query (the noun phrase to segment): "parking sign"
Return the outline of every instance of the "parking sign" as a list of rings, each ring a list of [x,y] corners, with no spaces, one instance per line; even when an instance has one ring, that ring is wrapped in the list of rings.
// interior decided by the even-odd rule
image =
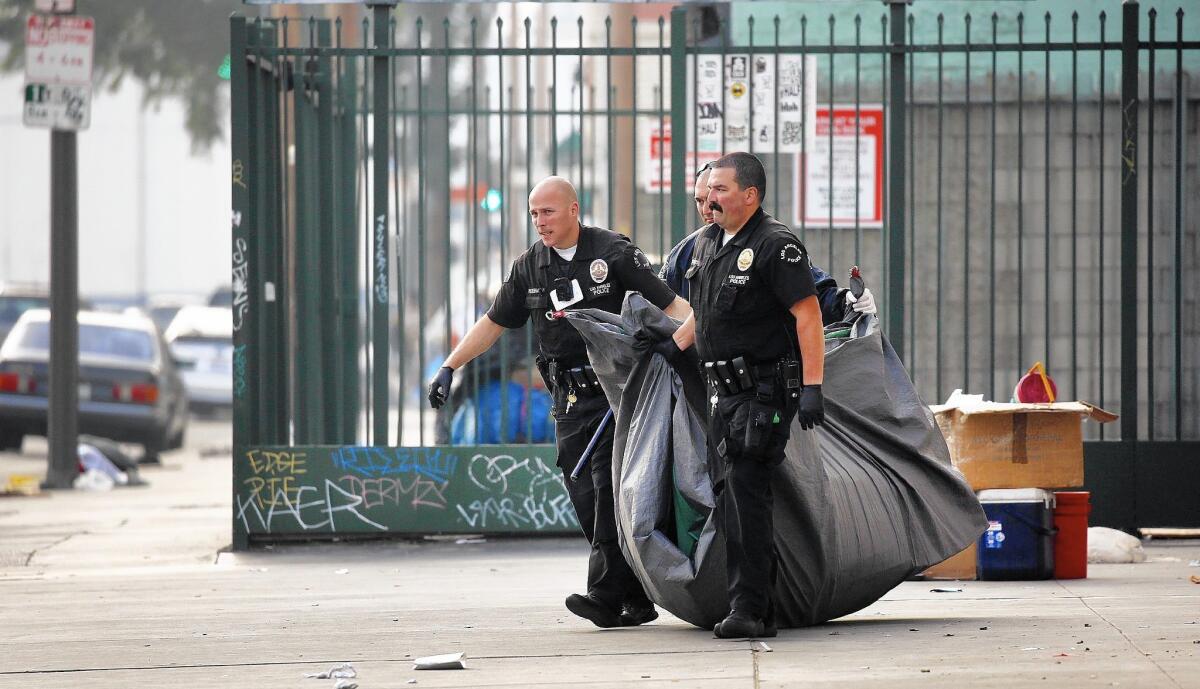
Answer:
[[[90,108],[94,37],[94,20],[90,17],[67,15],[35,15],[28,17],[26,25],[26,78],[23,121],[27,125],[66,130],[84,130],[90,122]]]

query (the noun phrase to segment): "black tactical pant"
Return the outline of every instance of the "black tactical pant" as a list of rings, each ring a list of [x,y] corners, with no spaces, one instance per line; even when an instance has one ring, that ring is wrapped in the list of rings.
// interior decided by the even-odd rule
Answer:
[[[587,581],[587,594],[617,609],[625,602],[641,607],[650,604],[644,590],[621,552],[616,528],[612,468],[613,430],[616,420],[611,420],[593,450],[589,462],[576,481],[571,481],[570,475],[609,409],[607,399],[602,395],[580,396],[567,412],[566,393],[560,387],[554,396],[558,463],[584,535],[591,544]]]
[[[765,405],[778,415],[778,423],[772,418],[766,438],[750,440],[758,442],[758,447],[747,447],[747,426],[753,417],[758,402],[753,391],[720,397],[710,417],[708,441],[708,455],[715,485],[718,489],[716,509],[718,527],[726,539],[728,588],[732,610],[768,621],[774,621],[772,593],[777,559],[774,548],[772,482],[776,467],[782,462],[795,410],[795,404],[785,404],[781,394]]]

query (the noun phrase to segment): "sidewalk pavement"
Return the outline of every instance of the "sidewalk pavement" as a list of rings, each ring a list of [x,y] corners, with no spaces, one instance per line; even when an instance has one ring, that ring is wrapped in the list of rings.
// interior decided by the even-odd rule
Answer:
[[[667,614],[641,628],[599,630],[567,613],[561,602],[567,594],[582,589],[587,551],[582,539],[489,539],[484,543],[378,541],[362,543],[290,544],[236,554],[223,551],[230,539],[230,460],[228,454],[206,459],[193,448],[164,456],[164,467],[143,472],[151,486],[100,493],[61,492],[44,497],[0,498],[0,687],[333,687],[336,680],[303,678],[343,662],[353,662],[361,689],[400,687],[867,687],[1200,687],[1200,587],[1188,579],[1199,574],[1200,542],[1155,542],[1147,547],[1151,561],[1135,565],[1093,565],[1086,581],[905,583],[865,610],[821,627],[782,631],[764,647],[745,641],[721,641]],[[468,670],[413,671],[414,657],[465,651]],[[0,455],[0,478],[12,471],[45,471],[29,441],[25,456]],[[944,585],[962,592],[933,593]]]

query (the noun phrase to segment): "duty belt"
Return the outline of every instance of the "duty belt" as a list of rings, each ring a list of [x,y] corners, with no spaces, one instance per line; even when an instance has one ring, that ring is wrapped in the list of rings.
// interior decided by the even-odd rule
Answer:
[[[779,386],[791,397],[797,397],[801,385],[799,364],[795,361],[787,360],[764,364],[748,364],[742,356],[728,360],[710,361],[702,363],[709,384],[715,395],[720,396],[734,395],[746,392],[755,392],[757,397],[765,401],[773,398]]]
[[[550,359],[548,363],[548,372],[555,385],[562,384],[566,385],[568,389],[584,395],[599,395],[603,392],[598,379],[592,366],[588,365],[567,367],[557,360]]]

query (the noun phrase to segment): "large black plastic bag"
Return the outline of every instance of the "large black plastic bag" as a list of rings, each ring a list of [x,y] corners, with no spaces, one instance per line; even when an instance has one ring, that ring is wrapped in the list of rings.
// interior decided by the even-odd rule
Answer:
[[[847,339],[827,341],[824,386],[827,423],[815,432],[805,432],[796,424],[775,484],[775,542],[780,558],[776,588],[777,622],[782,627],[813,625],[851,613],[873,603],[907,577],[968,547],[987,526],[983,511],[968,485],[950,465],[948,450],[928,408],[921,401],[898,358],[879,331],[874,316],[858,320]],[[724,542],[715,529],[712,475],[720,476],[720,467],[708,468],[704,442],[709,403],[699,371],[676,372],[660,356],[647,353],[646,345],[675,331],[676,323],[636,293],[629,293],[620,316],[594,310],[567,312],[588,346],[589,356],[615,412],[613,463],[617,524],[623,551],[654,603],[694,625],[710,628],[728,613]],[[708,516],[693,554],[679,548],[673,505],[679,499]]]

